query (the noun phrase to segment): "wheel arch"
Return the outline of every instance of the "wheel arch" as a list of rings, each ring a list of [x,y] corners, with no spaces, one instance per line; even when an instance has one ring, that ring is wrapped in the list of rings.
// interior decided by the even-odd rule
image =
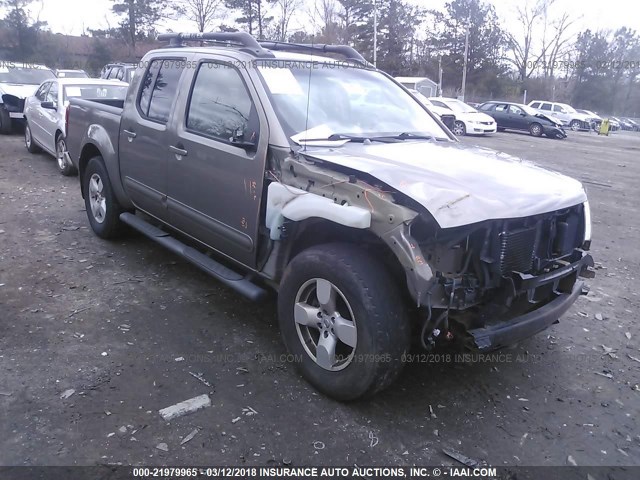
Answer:
[[[394,279],[406,286],[406,277],[402,266],[397,256],[386,242],[368,229],[360,229],[341,225],[326,219],[315,217],[296,222],[285,223],[286,237],[283,243],[284,248],[280,260],[279,271],[283,272],[286,267],[298,254],[312,247],[332,243],[342,243],[360,246],[383,263]]]
[[[92,143],[86,143],[83,147],[78,160],[78,169],[81,187],[81,192],[83,199],[85,195],[83,178],[88,164],[91,159],[97,156],[102,156],[102,154],[97,146]],[[57,142],[57,136],[56,139]]]

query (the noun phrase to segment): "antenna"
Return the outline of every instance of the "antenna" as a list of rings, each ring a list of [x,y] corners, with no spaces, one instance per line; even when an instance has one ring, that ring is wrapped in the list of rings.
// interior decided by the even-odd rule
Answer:
[[[309,113],[310,105],[310,98],[311,76],[313,68],[313,50],[310,50],[310,60],[311,58],[310,64],[308,81],[307,102],[306,110],[305,127],[305,132],[309,131],[308,130]],[[305,153],[307,149],[307,139],[305,139],[303,150]],[[313,48],[314,35],[311,38],[311,44]]]

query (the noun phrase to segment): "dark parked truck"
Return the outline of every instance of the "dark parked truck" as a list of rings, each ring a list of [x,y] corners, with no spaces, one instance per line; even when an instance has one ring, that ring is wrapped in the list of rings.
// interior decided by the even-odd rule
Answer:
[[[164,246],[250,299],[260,299],[269,288],[277,291],[279,323],[283,340],[304,377],[322,392],[344,401],[371,395],[392,383],[405,363],[412,341],[428,349],[451,344],[486,352],[532,336],[558,320],[585,290],[579,276],[591,276],[593,263],[588,251],[591,238],[590,206],[580,182],[490,150],[461,145],[442,123],[392,78],[367,63],[354,49],[342,46],[260,43],[245,33],[160,36],[172,44],[146,54],[123,102],[72,99],[68,121],[68,150],[79,174],[90,225],[101,238],[113,238],[126,224]],[[206,46],[188,47],[187,40],[203,42]]]

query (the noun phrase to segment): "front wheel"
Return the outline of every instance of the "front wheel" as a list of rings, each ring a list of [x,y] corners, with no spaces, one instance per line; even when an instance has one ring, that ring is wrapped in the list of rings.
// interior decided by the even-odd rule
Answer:
[[[461,121],[456,121],[454,124],[453,133],[457,136],[462,136],[466,135],[466,129],[465,124]]]
[[[109,177],[104,164],[102,157],[96,156],[90,160],[84,173],[83,180],[83,190],[86,210],[90,224],[95,234],[104,239],[109,239],[117,237],[121,232],[123,228],[123,224],[119,217],[123,210],[116,199],[111,186]]]
[[[65,176],[70,176],[76,174],[77,172],[76,168],[73,165],[68,155],[67,150],[66,142],[64,137],[61,134],[56,141],[56,159],[58,168],[61,174]]]
[[[338,400],[348,401],[372,395],[390,385],[401,372],[404,356],[410,345],[410,322],[401,295],[384,266],[355,245],[336,243],[309,248],[294,258],[285,271],[280,286],[278,302],[279,323],[283,340],[303,376],[321,392]]]
[[[531,135],[535,137],[539,137],[543,134],[543,130],[542,126],[538,123],[534,123],[530,125],[529,130]]]
[[[581,127],[581,122],[578,120],[574,120],[570,122],[570,127],[572,131],[578,131]]]

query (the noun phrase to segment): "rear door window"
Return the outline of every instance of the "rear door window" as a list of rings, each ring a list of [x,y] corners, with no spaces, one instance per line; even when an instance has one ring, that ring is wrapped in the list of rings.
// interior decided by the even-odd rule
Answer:
[[[551,111],[551,104],[546,103],[542,103],[542,104],[540,108],[542,110]]]
[[[504,104],[497,104],[495,110],[496,112],[505,113],[506,113],[508,109],[508,105]]]
[[[138,103],[139,111],[143,116],[155,121],[162,123],[166,123],[170,116],[172,106],[176,96],[181,75],[186,64],[185,59],[157,59],[152,61],[144,77]]]

